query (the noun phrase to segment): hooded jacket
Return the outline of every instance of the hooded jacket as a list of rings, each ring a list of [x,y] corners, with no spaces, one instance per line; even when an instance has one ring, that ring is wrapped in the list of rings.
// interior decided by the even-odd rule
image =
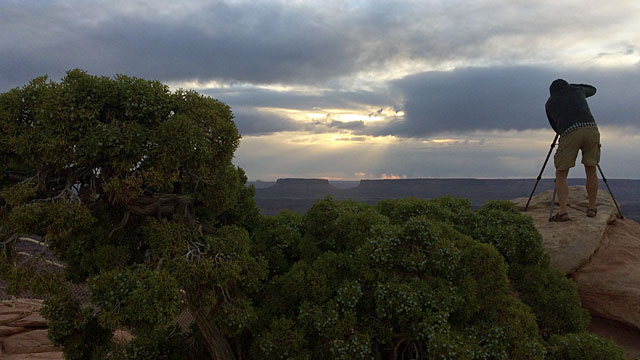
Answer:
[[[562,137],[574,130],[579,128],[586,127],[597,126],[594,118],[587,103],[586,98],[592,96],[596,93],[596,88],[590,85],[582,84],[566,84],[566,86],[552,86],[550,89],[550,96],[545,105],[545,108],[549,123],[556,133]]]

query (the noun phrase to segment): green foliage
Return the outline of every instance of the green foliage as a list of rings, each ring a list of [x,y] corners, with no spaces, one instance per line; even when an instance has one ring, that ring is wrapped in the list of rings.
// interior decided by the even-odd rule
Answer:
[[[187,333],[183,333],[177,325],[172,325],[165,328],[155,330],[148,333],[140,334],[124,345],[113,345],[109,354],[109,359],[120,360],[145,360],[149,359],[168,360],[181,360],[185,359],[204,360],[210,360],[209,356],[193,344],[191,334]]]
[[[547,359],[552,360],[599,360],[603,359],[612,360],[624,360],[626,357],[621,350],[611,340],[607,340],[600,338],[593,334],[582,332],[584,333],[568,334],[563,336],[557,335],[550,338],[549,342]]]
[[[56,252],[67,246],[73,234],[82,231],[87,231],[95,221],[90,212],[86,207],[76,204],[70,204],[59,199],[58,201],[42,202],[35,202],[14,207],[7,217],[5,226],[12,228],[17,232],[45,236],[50,242],[50,248]]]
[[[386,216],[395,224],[401,224],[413,217],[418,216],[425,216],[430,219],[447,222],[452,222],[453,220],[460,221],[464,216],[470,212],[470,200],[462,198],[453,198],[449,196],[442,197],[430,200],[420,199],[414,197],[395,199],[382,200],[376,204],[377,211]]]
[[[513,290],[518,292],[521,300],[529,306],[536,315],[540,332],[545,338],[553,334],[584,331],[588,323],[589,315],[580,305],[580,301],[574,284],[551,267],[549,260],[542,247],[542,238],[529,217],[521,215],[510,201],[492,201],[475,211],[471,211],[469,205],[463,200],[444,197],[439,199],[423,200],[412,198],[405,199],[385,200],[376,207],[389,216],[393,222],[402,222],[413,216],[425,216],[432,219],[447,221],[457,230],[480,242],[490,244],[495,247],[508,265],[508,274]]]
[[[540,332],[545,338],[552,334],[585,331],[589,320],[588,312],[581,307],[575,284],[551,267],[548,256],[543,252],[541,236],[533,224],[531,218],[520,214],[511,202],[503,201],[496,201],[488,203],[476,211],[470,222],[460,230],[480,241],[491,244],[496,247],[509,266],[509,275],[514,290],[518,292],[520,299],[532,308],[537,317]]]
[[[255,359],[287,358],[302,359],[325,358],[346,359],[383,358],[468,359],[544,359],[548,349],[543,337],[585,330],[588,315],[580,306],[575,285],[551,268],[541,246],[541,237],[529,219],[521,215],[510,202],[492,202],[477,210],[471,210],[468,201],[447,197],[431,201],[412,198],[381,201],[374,208],[348,201],[340,202],[327,198],[318,201],[303,218],[287,212],[264,219],[253,233],[256,252],[264,254],[273,271],[264,290],[252,297],[259,315],[251,333],[243,337]]]
[[[16,206],[24,203],[36,196],[37,190],[35,184],[29,181],[22,181],[12,186],[8,186],[4,188],[0,191],[0,197],[3,198],[6,203],[11,206]]]
[[[29,262],[18,268],[8,259],[12,257],[9,253],[4,256],[0,256],[0,276],[4,282],[4,289],[7,293],[14,294],[20,294],[27,291],[38,297],[42,297],[60,291],[60,284],[64,279],[59,272],[47,271],[49,269],[44,269],[35,262]],[[33,258],[40,262],[45,259],[41,256],[37,256]]]
[[[7,291],[36,290],[52,299],[51,311],[44,312],[50,322],[58,325],[56,339],[73,358],[103,358],[98,348],[109,348],[113,357],[119,352],[108,346],[83,346],[81,333],[97,327],[109,331],[116,327],[129,327],[136,337],[129,350],[119,353],[127,358],[160,358],[173,351],[150,337],[159,338],[178,311],[186,307],[202,315],[197,320],[199,325],[214,324],[233,336],[256,320],[248,294],[258,290],[267,273],[266,261],[252,251],[248,231],[257,226],[259,213],[253,199],[254,189],[246,186],[246,175],[231,162],[240,138],[230,108],[222,102],[191,91],[179,90],[173,92],[163,83],[119,75],[113,78],[93,76],[76,69],[68,72],[60,82],[51,81],[45,76],[34,79],[25,86],[0,94],[0,242],[4,243],[0,265],[0,279],[7,281]],[[37,235],[65,266],[62,274],[68,281],[89,282],[94,311],[88,314],[56,298],[61,276],[41,276],[42,260],[35,256],[26,262],[13,249],[21,234]],[[225,337],[203,332],[201,337],[211,352],[215,341],[224,345]],[[73,323],[67,316],[75,311],[79,317]],[[108,343],[110,338],[96,337],[96,341]]]
[[[531,307],[538,317],[538,325],[542,334],[546,337],[552,334],[561,334],[586,331],[590,318],[588,312],[580,306],[580,299],[577,292],[577,287],[575,283],[568,279],[558,271],[549,267],[527,266],[519,270],[519,274],[515,277],[514,288],[518,292],[521,299]]]
[[[288,270],[300,257],[300,253],[299,246],[303,237],[303,216],[289,211],[283,211],[278,216],[264,217],[260,218],[259,222],[252,238],[252,250],[254,254],[259,254],[265,258],[269,266],[269,270],[272,275],[280,275]]]
[[[227,210],[217,217],[217,221],[224,225],[235,224],[251,231],[257,226],[260,218],[259,210],[254,200],[255,190],[254,185],[246,186],[247,178],[243,169],[237,168],[238,181],[235,189],[236,199],[235,203],[232,208]]]
[[[318,201],[305,216],[302,228],[292,226],[269,234],[270,238],[283,233],[286,239],[303,239],[317,245],[319,256],[308,258],[301,249],[300,260],[292,264],[287,271],[273,276],[266,287],[266,294],[254,300],[260,305],[260,320],[253,332],[256,337],[251,349],[254,358],[276,358],[286,351],[288,358],[329,358],[344,359],[397,358],[401,352],[414,357],[463,359],[486,358],[541,359],[545,350],[530,308],[510,296],[506,263],[493,246],[477,242],[455,230],[450,224],[434,220],[435,214],[458,212],[454,199],[446,199],[427,205],[412,198],[405,203],[429,210],[426,214],[419,211],[395,211],[391,205],[385,208],[397,214],[413,214],[406,221],[393,225],[383,217],[371,215],[373,208],[348,202],[337,202],[329,198]],[[286,213],[270,220],[277,223],[287,217]],[[296,238],[289,233],[297,229],[300,235]],[[357,234],[349,232],[348,226],[358,230]],[[256,231],[256,238],[266,235]],[[284,256],[274,257],[280,263]],[[296,241],[288,241],[289,246],[295,245]],[[292,251],[286,255],[293,257],[296,253]],[[304,240],[297,245],[305,247]]]
[[[48,321],[48,336],[54,345],[63,346],[64,357],[68,360],[93,360],[104,359],[109,351],[109,342],[112,336],[112,331],[108,328],[102,327],[91,307],[81,307],[68,291],[63,291],[46,299],[40,312]]]
[[[337,202],[329,196],[316,202],[304,217],[305,236],[303,242],[309,257],[313,258],[317,251],[339,251],[352,250],[364,242],[367,237],[371,235],[375,226],[388,223],[387,218],[378,213],[374,208],[368,205],[351,201]]]
[[[169,322],[182,310],[180,289],[176,280],[166,272],[156,272],[144,267],[139,267],[130,269],[106,271],[91,279],[90,284],[91,299],[93,303],[102,309],[99,318],[101,325],[107,328],[130,328],[145,332],[161,326]]]
[[[489,243],[497,248],[508,264],[529,265],[533,264],[547,266],[549,260],[542,247],[542,237],[534,226],[531,218],[520,214],[510,202],[502,201],[498,202],[490,202],[476,211],[464,225],[457,227],[463,232],[482,242]]]

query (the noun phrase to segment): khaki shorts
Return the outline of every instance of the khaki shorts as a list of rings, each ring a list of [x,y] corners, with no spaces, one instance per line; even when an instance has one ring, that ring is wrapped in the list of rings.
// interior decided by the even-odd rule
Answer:
[[[577,129],[560,138],[557,150],[554,157],[554,163],[557,170],[567,170],[575,166],[575,163],[579,150],[582,150],[582,164],[589,166],[596,166],[599,164],[601,148],[600,139],[600,135],[597,127],[586,127]]]

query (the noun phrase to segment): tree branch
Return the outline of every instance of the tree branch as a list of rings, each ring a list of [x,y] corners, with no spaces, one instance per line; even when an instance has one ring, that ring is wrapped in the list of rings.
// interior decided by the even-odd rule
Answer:
[[[45,247],[49,247],[45,244],[47,243],[41,242],[39,241],[31,238],[22,236],[17,239],[20,241],[30,242]]]
[[[63,268],[67,266],[66,265],[49,260],[45,259],[42,259],[45,263],[59,267]],[[34,255],[24,252],[17,252],[16,254],[30,257],[34,257]]]
[[[124,214],[123,219],[122,219],[120,224],[111,231],[107,237],[108,238],[109,238],[117,231],[125,227],[128,222],[131,213],[130,211],[126,211]]]
[[[188,208],[195,200],[191,197],[186,195],[170,194],[155,194],[142,196],[128,202],[125,205],[130,212],[137,215],[146,216],[155,216],[159,217],[165,215],[173,214],[177,212]]]

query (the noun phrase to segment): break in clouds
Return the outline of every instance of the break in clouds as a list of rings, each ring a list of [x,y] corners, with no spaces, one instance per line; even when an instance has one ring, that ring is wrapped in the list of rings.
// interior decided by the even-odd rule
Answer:
[[[210,94],[232,104],[241,133],[248,135],[266,134],[284,131],[345,132],[356,135],[410,137],[429,137],[447,133],[470,133],[475,131],[549,129],[543,105],[548,97],[548,86],[553,79],[562,77],[572,82],[582,82],[595,85],[599,92],[588,100],[598,123],[607,126],[627,127],[634,131],[640,130],[637,114],[640,114],[640,103],[634,100],[640,98],[640,83],[635,80],[640,74],[640,66],[619,70],[594,69],[579,71],[563,70],[529,67],[468,68],[442,72],[437,71],[415,74],[390,82],[376,92],[362,92],[324,91],[320,94],[310,95],[262,90],[247,93],[223,90],[219,91],[208,90]],[[375,122],[358,121],[346,122],[332,119],[329,112],[326,118],[296,121],[284,116],[256,110],[251,106],[252,102],[259,107],[266,107],[309,110],[319,107],[391,108],[404,112],[404,116],[390,118]]]

